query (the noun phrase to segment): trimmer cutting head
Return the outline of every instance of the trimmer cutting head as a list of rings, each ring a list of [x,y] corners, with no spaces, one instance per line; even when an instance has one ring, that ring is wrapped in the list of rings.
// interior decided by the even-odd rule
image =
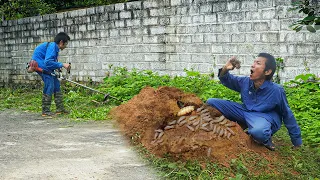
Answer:
[[[103,101],[104,102],[108,102],[109,100],[108,101],[109,94],[110,93],[106,94],[105,95]]]

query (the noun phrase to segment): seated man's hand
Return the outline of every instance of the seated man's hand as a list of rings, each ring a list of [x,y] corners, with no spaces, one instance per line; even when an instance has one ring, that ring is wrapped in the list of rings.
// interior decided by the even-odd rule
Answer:
[[[240,61],[236,59],[237,58],[233,56],[233,57],[230,58],[227,62],[225,66],[226,69],[229,70],[233,70],[235,68],[239,69],[240,67],[240,63],[241,63]]]

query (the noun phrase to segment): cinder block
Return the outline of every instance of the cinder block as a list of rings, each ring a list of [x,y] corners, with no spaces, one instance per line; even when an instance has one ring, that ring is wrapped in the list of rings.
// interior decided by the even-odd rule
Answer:
[[[154,17],[150,18],[144,18],[143,21],[143,25],[147,26],[150,25],[155,25],[159,24],[158,19],[158,17]]]
[[[232,34],[231,37],[231,42],[239,42],[237,43],[245,42],[245,34]]]
[[[150,32],[153,36],[154,35],[164,34],[165,30],[165,27],[163,26],[158,26],[156,27],[150,27]]]
[[[136,26],[140,26],[142,22],[140,19],[129,19],[125,20],[127,26],[129,27]]]
[[[192,17],[188,16],[181,16],[181,24],[191,24],[192,22]]]
[[[151,70],[155,70],[153,71],[160,70],[166,70],[166,63],[164,62],[152,62],[151,65]]]
[[[262,42],[278,42],[279,40],[279,33],[267,32],[269,33],[263,33],[261,34],[262,38]]]
[[[213,10],[211,11],[216,12],[224,12],[228,11],[227,3],[225,2],[218,2],[213,5]]]
[[[204,16],[202,15],[194,15],[196,16],[192,16],[192,23],[194,24],[203,23],[204,21]]]
[[[142,2],[140,1],[135,1],[133,2],[127,2],[126,4],[126,8],[127,10],[136,9],[142,9]]]
[[[181,0],[171,0],[171,6],[178,6],[182,5]]]
[[[269,30],[269,26],[268,22],[254,22],[253,25],[253,30],[256,31],[265,31]]]
[[[130,36],[131,34],[131,29],[121,29],[119,30],[120,36]]]
[[[222,45],[218,44],[213,44],[212,47],[212,51],[211,52],[215,54],[222,54],[223,52],[223,50]]]
[[[204,42],[207,43],[212,43],[217,42],[217,39],[216,34],[211,33],[209,34],[205,34],[204,37]]]
[[[228,34],[217,34],[217,41],[220,42],[231,42],[230,35]]]
[[[228,3],[227,4],[227,10],[230,11],[239,11],[241,9],[241,5],[244,1],[241,2],[237,1],[232,1]]]
[[[204,42],[204,38],[203,34],[196,34],[192,35],[192,42],[195,43],[203,43]]]
[[[275,6],[273,4],[273,0],[264,0],[262,1],[257,1],[257,6],[259,9],[263,8],[267,8]]]
[[[118,4],[114,4],[114,10],[117,11],[123,11],[125,6],[124,7],[124,3],[116,3]]]
[[[145,9],[152,8],[158,8],[160,4],[159,5],[158,1],[153,0],[149,1],[151,0],[147,1],[143,1],[142,4],[143,2],[143,6]]]
[[[150,16],[152,17],[156,16],[157,17],[166,15],[165,14],[165,10],[163,9],[150,9]]]
[[[200,14],[211,14],[213,11],[213,7],[212,6],[214,5],[210,4],[202,4],[204,5],[200,5]]]
[[[210,15],[205,15],[204,18],[204,22],[209,23],[213,23],[217,22],[217,14],[208,14]]]
[[[258,6],[258,5],[257,1],[242,1],[241,4],[241,9],[249,9],[251,11],[257,10]]]
[[[120,19],[126,19],[133,18],[131,16],[131,12],[127,11],[123,12],[120,12]]]
[[[274,8],[270,9],[264,10],[263,9],[261,15],[263,20],[273,19],[276,18],[276,12]]]

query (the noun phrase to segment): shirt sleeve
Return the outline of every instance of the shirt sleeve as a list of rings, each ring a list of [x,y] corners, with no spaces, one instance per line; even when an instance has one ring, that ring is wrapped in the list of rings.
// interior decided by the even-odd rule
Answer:
[[[219,71],[218,76],[220,80],[220,81],[222,84],[230,89],[234,90],[235,91],[240,92],[243,84],[244,84],[245,77],[241,77],[235,76],[229,73],[229,71],[227,72],[222,76],[220,76],[220,75],[222,68],[220,68]]]
[[[51,70],[51,71],[56,69],[64,67],[63,66],[63,64],[57,61],[59,49],[56,44],[57,43],[50,43],[47,48],[47,49],[44,62],[47,68],[47,69]]]
[[[281,103],[280,108],[282,115],[283,121],[289,133],[289,135],[291,139],[292,144],[295,146],[299,146],[302,144],[301,131],[293,114],[293,113],[290,108],[288,103],[284,89],[281,86],[280,92],[281,98],[280,105]]]

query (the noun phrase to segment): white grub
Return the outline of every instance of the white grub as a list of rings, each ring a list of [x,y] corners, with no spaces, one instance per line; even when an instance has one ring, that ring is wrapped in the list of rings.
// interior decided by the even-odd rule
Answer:
[[[224,135],[222,136],[227,137],[228,133],[227,130],[224,130]]]
[[[182,121],[186,119],[186,116],[181,116],[178,120],[177,122],[178,124]]]
[[[223,125],[227,123],[228,121],[229,120],[225,119],[224,120],[219,123],[219,124]]]
[[[177,114],[177,116],[180,116],[185,115],[193,111],[194,110],[194,106],[187,106],[181,109],[180,110]]]
[[[210,111],[207,109],[204,109],[200,112],[203,113],[201,114],[206,113]]]
[[[204,120],[202,121],[209,122],[213,120],[211,117],[203,117],[202,119]]]
[[[163,141],[163,139],[159,139],[159,141],[158,139],[156,143],[162,143]]]
[[[160,133],[164,131],[162,129],[158,129],[154,131]]]
[[[227,130],[233,135],[235,135],[234,131],[233,131],[228,127],[226,127],[226,131]]]
[[[215,133],[218,134],[219,134],[220,130],[220,126],[217,126]]]
[[[206,127],[209,123],[204,123],[200,126],[202,127]]]
[[[180,122],[179,125],[180,126],[182,126],[188,122],[185,120],[184,120]]]
[[[223,114],[222,116],[218,117],[217,117],[211,121],[213,121],[213,122],[217,123],[221,122],[224,118]]]
[[[210,157],[211,155],[212,148],[210,146],[207,151],[207,157]]]
[[[208,113],[202,113],[201,116],[210,116],[210,112],[206,112]]]
[[[157,139],[159,134],[159,132],[156,132],[153,139]]]
[[[229,133],[231,132],[227,133],[227,138],[230,139],[231,133]]]
[[[224,119],[226,118],[222,115],[223,116],[220,116],[218,120],[219,120],[219,122],[223,120]]]
[[[160,132],[157,138],[158,139],[160,139],[164,134],[163,130],[162,132]]]
[[[200,124],[198,124],[195,128],[195,130],[198,130],[200,126]]]
[[[200,129],[205,130],[203,131],[209,132],[210,130],[206,127],[202,127],[201,125]]]
[[[197,118],[199,116],[190,116],[189,119],[189,121],[191,121]]]
[[[216,131],[217,126],[215,125],[213,125],[213,130],[212,130],[214,134]]]
[[[175,125],[177,121],[175,120],[170,122],[169,121],[168,125]]]
[[[171,126],[167,126],[164,128],[165,130],[174,129],[176,127],[172,125]]]
[[[195,121],[191,124],[194,126],[198,125],[200,122],[200,120],[196,121]]]
[[[195,130],[192,126],[187,125],[187,128],[192,131],[196,131]]]
[[[227,127],[234,127],[236,124],[234,122],[230,122],[225,125]]]
[[[196,111],[197,112],[199,112],[203,110],[204,106],[199,107]]]
[[[222,127],[220,130],[219,137],[221,137],[224,133],[224,129]]]

